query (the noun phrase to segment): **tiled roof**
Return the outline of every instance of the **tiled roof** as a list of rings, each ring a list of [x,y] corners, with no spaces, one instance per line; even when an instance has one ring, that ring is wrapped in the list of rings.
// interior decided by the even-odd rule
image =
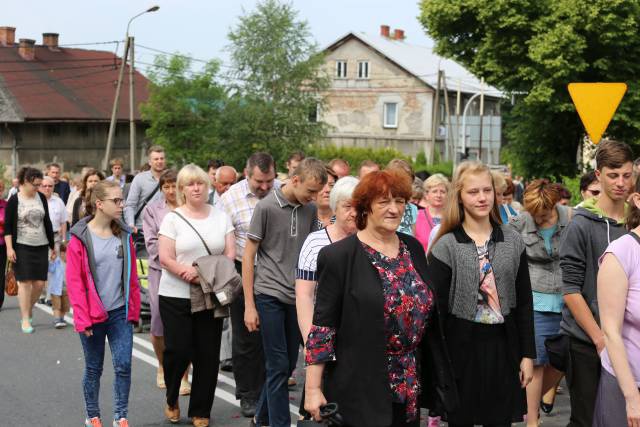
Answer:
[[[55,50],[39,45],[35,46],[35,59],[30,61],[25,60],[18,54],[18,44],[9,47],[0,46],[0,121],[57,120],[108,121],[111,117],[120,60],[111,52],[61,47]],[[126,69],[121,92],[118,111],[118,120],[128,120],[129,110],[128,69]],[[134,91],[136,105],[148,98],[148,80],[141,74],[136,71],[134,81]],[[136,107],[135,118],[140,120],[140,114]]]
[[[428,85],[435,88],[437,84],[438,69],[444,70],[448,91],[457,91],[459,87],[462,92],[475,94],[481,91],[481,81],[461,65],[451,59],[447,59],[433,53],[431,48],[412,44],[402,40],[397,40],[392,38],[360,32],[351,32],[331,44],[327,49],[332,51],[350,38],[356,38],[367,45]],[[496,88],[485,84],[485,95],[499,97],[504,94]]]

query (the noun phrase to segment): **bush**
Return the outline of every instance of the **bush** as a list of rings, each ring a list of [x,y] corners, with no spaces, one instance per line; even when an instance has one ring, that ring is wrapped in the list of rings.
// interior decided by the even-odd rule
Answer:
[[[357,174],[357,170],[360,164],[365,160],[371,160],[377,163],[383,168],[391,160],[395,158],[402,158],[412,163],[411,158],[394,149],[376,149],[356,147],[337,147],[333,145],[310,145],[305,151],[305,155],[315,157],[327,162],[335,158],[340,158],[346,160],[351,167],[352,174]]]
[[[438,162],[430,166],[427,165],[424,153],[419,153],[416,157],[415,161],[408,156],[395,149],[378,149],[355,147],[337,147],[333,145],[309,145],[305,151],[306,155],[315,157],[327,162],[335,158],[340,158],[348,161],[351,167],[352,174],[357,174],[357,170],[362,161],[367,160],[371,160],[377,163],[383,168],[393,159],[398,158],[404,159],[411,163],[415,172],[425,171],[430,174],[441,173],[448,177],[452,176],[453,165],[452,162]]]

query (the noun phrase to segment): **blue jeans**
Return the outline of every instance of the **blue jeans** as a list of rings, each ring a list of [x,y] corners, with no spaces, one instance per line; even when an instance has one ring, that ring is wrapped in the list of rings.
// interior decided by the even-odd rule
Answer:
[[[105,338],[108,338],[115,374],[115,379],[113,389],[114,407],[114,419],[127,418],[128,410],[128,403],[131,380],[131,368],[133,333],[133,325],[126,320],[125,306],[108,312],[108,320],[102,323],[94,324],[92,328],[93,335],[87,338],[83,333],[79,333],[85,357],[85,370],[83,378],[83,388],[86,410],[88,418],[100,417],[99,400],[100,379],[102,374],[105,349]]]
[[[268,425],[272,427],[290,427],[291,421],[289,406],[289,399],[288,380],[296,366],[301,337],[298,325],[295,305],[282,303],[277,298],[265,295],[255,295],[255,302],[259,317],[265,358],[266,372],[266,381],[257,403],[256,416],[259,425]]]

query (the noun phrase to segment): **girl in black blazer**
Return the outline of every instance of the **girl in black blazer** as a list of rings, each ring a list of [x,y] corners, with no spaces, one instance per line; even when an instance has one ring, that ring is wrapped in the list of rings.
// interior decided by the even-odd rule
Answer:
[[[437,303],[426,277],[427,264],[423,248],[414,237],[395,232],[411,194],[411,183],[406,177],[395,172],[383,171],[367,174],[356,188],[353,195],[358,233],[322,249],[318,258],[318,288],[312,328],[306,344],[306,360],[307,364],[305,409],[319,421],[319,408],[328,401],[338,403],[340,413],[348,426],[382,427],[419,425],[419,407],[425,405],[432,409],[453,409],[457,402],[452,370],[443,340]]]
[[[56,255],[54,247],[54,235],[48,209],[48,204],[45,196],[38,191],[43,176],[41,171],[28,167],[24,167],[19,171],[18,176],[20,187],[19,192],[11,197],[8,202],[5,213],[5,238],[8,260],[12,262],[18,286],[18,297],[21,314],[21,328],[24,333],[33,333],[33,328],[31,322],[33,306],[38,299],[41,293],[47,278],[49,258],[55,259]],[[49,256],[49,248],[52,254]]]

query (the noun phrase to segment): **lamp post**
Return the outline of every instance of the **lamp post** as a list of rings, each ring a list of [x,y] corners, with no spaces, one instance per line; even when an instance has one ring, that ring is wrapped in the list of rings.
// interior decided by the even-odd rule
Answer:
[[[132,173],[135,169],[136,134],[136,130],[134,114],[135,110],[134,91],[134,82],[135,72],[134,68],[135,64],[134,57],[134,47],[135,45],[133,36],[129,36],[129,28],[133,20],[142,15],[147,13],[156,12],[161,7],[154,5],[145,11],[140,13],[129,20],[127,27],[126,36],[129,41],[130,52],[129,81],[129,103],[130,139],[130,166]]]
[[[117,111],[119,102],[121,87],[128,54],[130,58],[129,77],[129,102],[130,112],[129,116],[130,122],[130,169],[132,173],[135,169],[135,132],[134,109],[134,95],[133,91],[134,85],[134,38],[129,36],[129,32],[130,26],[133,20],[144,14],[157,11],[160,7],[156,5],[132,17],[128,22],[126,30],[125,42],[125,46],[118,79],[110,123],[106,149],[102,167],[106,171],[108,168],[108,164],[112,149],[117,119]]]
[[[471,104],[477,97],[481,95],[481,93],[476,93],[467,101],[463,110],[462,119],[462,126],[460,131],[460,135],[462,150],[463,155],[466,151],[466,116],[469,108]],[[456,152],[454,159],[454,164],[458,164],[458,157]]]

